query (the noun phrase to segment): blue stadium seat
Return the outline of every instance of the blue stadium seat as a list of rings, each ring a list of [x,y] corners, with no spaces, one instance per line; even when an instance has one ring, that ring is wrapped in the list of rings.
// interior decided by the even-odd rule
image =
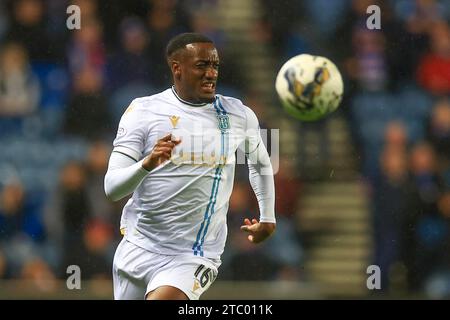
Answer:
[[[0,117],[0,138],[4,138],[16,135],[21,134],[22,130],[23,117]]]
[[[381,119],[386,120],[391,119],[394,115],[395,106],[397,105],[397,102],[393,96],[389,94],[385,93],[362,93],[355,96],[353,100],[351,108],[357,125],[364,126],[366,122],[371,122],[372,120]]]
[[[361,126],[360,130],[362,139],[367,145],[371,146],[374,144],[382,144],[384,139],[384,133],[386,122],[382,120],[380,120],[374,119],[374,120],[370,122],[368,121]]]
[[[0,143],[3,147],[0,157],[0,178],[4,181],[9,177],[16,174],[22,182],[26,190],[34,191],[39,190],[48,190],[56,185],[61,167],[70,160],[84,161],[88,147],[86,142],[74,139],[68,140],[63,139],[51,142],[47,140],[37,137],[31,141],[19,136],[15,136],[10,139],[0,139]]]
[[[52,63],[33,63],[32,68],[33,71],[37,76],[40,82],[41,88],[41,100],[40,104],[41,108],[60,108],[64,106],[66,101],[67,92],[69,84],[69,79],[67,71],[62,66]]]
[[[110,106],[111,114],[113,118],[114,123],[118,123],[122,115],[126,109],[135,98],[140,97],[148,96],[154,94],[158,92],[158,90],[149,84],[145,83],[136,84],[136,83],[118,89],[112,94],[109,102]]]
[[[401,107],[399,111],[400,116],[407,121],[410,120],[415,120],[423,122],[429,117],[432,106],[432,102],[429,96],[421,90],[413,86],[404,86],[398,95],[400,102]]]
[[[405,121],[408,132],[408,141],[411,143],[415,143],[420,141],[424,139],[425,137],[425,121],[419,121],[415,118],[414,120],[406,122]]]

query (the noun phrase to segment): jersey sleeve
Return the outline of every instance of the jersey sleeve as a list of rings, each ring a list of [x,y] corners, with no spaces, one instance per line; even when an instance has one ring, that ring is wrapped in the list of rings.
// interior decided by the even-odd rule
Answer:
[[[123,114],[118,126],[118,129],[116,137],[113,143],[114,148],[113,151],[124,154],[132,158],[136,161],[140,160],[143,154],[148,132],[148,118],[144,116],[139,104],[135,99]]]
[[[259,122],[254,112],[249,108],[245,106],[246,120],[246,130],[244,144],[244,152],[248,155],[256,151],[261,141]]]
[[[269,156],[260,134],[260,129],[258,120],[254,112],[250,108],[246,107],[247,128],[245,138],[245,146],[248,163],[250,183],[257,198],[260,211],[260,222],[271,223],[276,223],[275,212],[275,190],[273,172]]]

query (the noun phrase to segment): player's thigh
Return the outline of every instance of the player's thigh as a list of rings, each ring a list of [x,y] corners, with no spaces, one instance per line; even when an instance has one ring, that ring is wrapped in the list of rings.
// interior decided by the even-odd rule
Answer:
[[[174,258],[170,263],[159,269],[147,286],[147,293],[159,293],[156,289],[167,287],[172,287],[178,289],[179,291],[174,291],[170,288],[163,290],[169,290],[169,292],[179,297],[180,291],[182,292],[191,300],[198,300],[203,293],[208,289],[217,277],[218,269],[218,264],[214,263],[209,259],[198,257],[190,257],[183,256]],[[152,298],[159,295],[151,295],[148,297]],[[160,297],[163,297],[162,293],[167,293],[166,291],[161,293]],[[177,299],[173,297],[169,299]]]
[[[140,300],[144,299],[146,291],[147,278],[146,269],[148,268],[143,267],[143,261],[145,261],[145,250],[142,249],[123,239],[117,248],[114,256],[113,267],[113,281],[114,299],[119,300]]]

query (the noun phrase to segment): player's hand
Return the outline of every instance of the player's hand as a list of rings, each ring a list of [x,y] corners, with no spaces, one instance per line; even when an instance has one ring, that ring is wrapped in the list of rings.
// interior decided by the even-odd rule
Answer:
[[[172,135],[169,133],[157,141],[152,151],[145,159],[142,164],[143,168],[148,171],[152,171],[152,170],[171,158],[172,152],[175,147],[181,142],[181,139],[176,140],[172,139]]]
[[[275,231],[276,225],[275,223],[268,223],[260,222],[256,219],[251,220],[246,218],[244,221],[244,225],[240,228],[241,230],[249,233],[248,240],[253,243],[259,243],[270,237],[273,232]]]

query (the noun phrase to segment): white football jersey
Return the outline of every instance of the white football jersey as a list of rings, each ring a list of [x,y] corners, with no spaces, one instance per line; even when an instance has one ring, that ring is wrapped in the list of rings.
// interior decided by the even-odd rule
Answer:
[[[189,254],[218,259],[223,252],[227,235],[226,215],[230,196],[232,192],[236,159],[235,154],[237,148],[245,146],[247,153],[256,150],[261,140],[258,122],[255,114],[238,99],[217,95],[214,103],[194,105],[181,99],[172,88],[155,95],[134,99],[122,117],[114,143],[114,152],[120,152],[138,161],[149,155],[157,140],[169,133],[183,141],[173,150],[171,159],[153,170],[145,177],[123,209],[121,227],[125,232],[127,240],[149,251],[168,255],[179,254]]]

